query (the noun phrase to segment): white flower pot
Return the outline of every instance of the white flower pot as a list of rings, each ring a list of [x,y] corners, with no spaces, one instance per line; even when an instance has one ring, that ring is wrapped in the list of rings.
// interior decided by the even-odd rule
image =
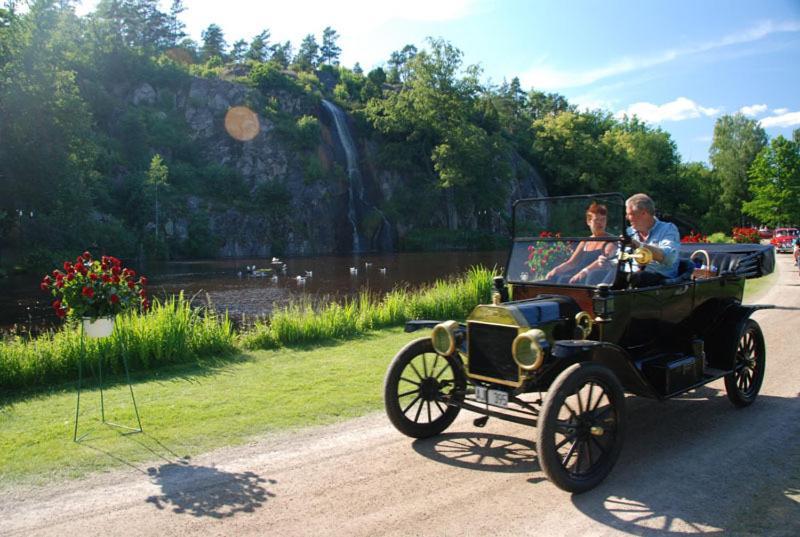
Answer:
[[[114,326],[114,317],[104,317],[93,320],[90,318],[82,318],[84,333],[86,337],[93,338],[101,338],[110,336],[112,334]]]

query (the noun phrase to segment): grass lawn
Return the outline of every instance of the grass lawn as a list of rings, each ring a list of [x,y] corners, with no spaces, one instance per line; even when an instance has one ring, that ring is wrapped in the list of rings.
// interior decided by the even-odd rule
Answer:
[[[72,442],[76,399],[75,384],[65,385],[61,389],[14,401],[0,407],[0,486],[5,487],[21,482],[45,483],[52,480],[80,477],[90,472],[153,459],[166,452],[175,457],[193,456],[219,447],[241,444],[262,433],[328,423],[361,415],[382,408],[382,378],[392,357],[407,341],[422,336],[422,332],[407,335],[398,327],[344,342],[314,347],[245,352],[221,363],[163,368],[149,375],[134,378],[134,390],[145,434],[122,435],[118,430],[100,424],[99,390],[82,391],[79,435],[89,430],[89,435],[80,443]],[[128,387],[123,382],[105,390],[106,419],[114,422],[135,425]]]

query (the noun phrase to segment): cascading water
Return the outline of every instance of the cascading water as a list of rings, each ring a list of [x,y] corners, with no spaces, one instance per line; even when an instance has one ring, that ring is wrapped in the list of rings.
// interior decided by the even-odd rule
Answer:
[[[323,98],[322,104],[330,113],[334,121],[338,135],[344,149],[347,163],[348,183],[348,216],[352,229],[352,244],[353,252],[361,252],[362,248],[358,230],[358,221],[356,207],[356,200],[363,202],[363,186],[358,165],[358,154],[348,128],[345,114],[340,108]]]

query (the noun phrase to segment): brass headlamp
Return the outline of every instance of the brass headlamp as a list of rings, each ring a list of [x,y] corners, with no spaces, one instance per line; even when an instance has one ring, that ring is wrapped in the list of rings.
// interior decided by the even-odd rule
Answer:
[[[432,346],[437,353],[444,356],[449,356],[456,350],[456,332],[459,327],[458,321],[450,320],[438,324],[433,329],[431,335]]]
[[[519,367],[527,371],[537,370],[543,364],[545,353],[545,348],[549,345],[545,333],[539,329],[531,329],[517,336],[512,343],[512,357]]]

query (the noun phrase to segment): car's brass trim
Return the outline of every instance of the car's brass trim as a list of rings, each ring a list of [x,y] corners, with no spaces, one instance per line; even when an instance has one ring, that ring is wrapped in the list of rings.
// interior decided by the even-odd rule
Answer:
[[[588,339],[593,327],[594,322],[590,314],[584,311],[582,311],[576,314],[575,319],[576,326],[582,331],[583,335],[582,339]]]
[[[505,379],[500,379],[473,374],[467,371],[467,376],[472,379],[480,380],[493,383],[494,384],[500,384],[508,386],[517,388],[521,386],[524,382],[524,378],[522,378],[517,382],[510,381]]]
[[[514,324],[488,322],[471,318],[467,321],[467,334],[466,338],[467,344],[467,352],[465,356],[466,360],[466,374],[469,378],[514,387],[521,387],[527,378],[526,372],[517,364],[517,380],[515,381],[490,377],[471,373],[470,370],[470,350],[469,346],[470,338],[470,327],[471,323],[476,322],[485,325],[499,326],[504,328],[515,327],[520,334],[528,330],[527,327]],[[506,308],[497,308],[501,310],[509,311]],[[513,318],[513,315],[508,316]]]

